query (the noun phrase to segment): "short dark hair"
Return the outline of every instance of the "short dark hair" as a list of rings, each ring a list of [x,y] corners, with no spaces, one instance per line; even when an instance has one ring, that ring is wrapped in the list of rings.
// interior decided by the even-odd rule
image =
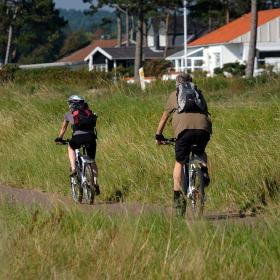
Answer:
[[[188,82],[192,82],[192,78],[190,74],[186,73],[182,73],[184,72],[180,73],[176,76],[176,84],[179,84]]]

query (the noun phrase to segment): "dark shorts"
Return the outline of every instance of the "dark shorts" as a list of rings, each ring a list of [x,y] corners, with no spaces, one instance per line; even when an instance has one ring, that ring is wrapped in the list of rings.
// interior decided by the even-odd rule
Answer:
[[[85,145],[87,154],[93,159],[95,159],[96,151],[96,138],[94,134],[90,133],[85,133],[87,134],[74,135],[70,141],[69,142],[70,147],[75,150],[75,149],[79,149],[82,145]]]
[[[186,162],[188,159],[189,155],[191,151],[191,147],[192,145],[196,145],[197,146],[195,152],[197,155],[202,154],[205,150],[207,144],[210,139],[210,133],[204,130],[194,129],[186,129],[180,133],[176,141],[175,146],[175,151],[176,161],[179,162]]]

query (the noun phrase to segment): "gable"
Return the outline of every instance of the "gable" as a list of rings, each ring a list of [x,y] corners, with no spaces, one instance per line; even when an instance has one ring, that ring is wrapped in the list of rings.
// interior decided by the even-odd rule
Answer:
[[[250,31],[251,13],[249,13],[233,21],[228,24],[221,27],[190,43],[189,46],[209,45],[212,44],[220,44],[232,42],[236,41],[240,42],[242,36],[247,36]],[[280,18],[280,9],[272,9],[274,10],[258,11],[258,26],[259,27],[275,19]]]

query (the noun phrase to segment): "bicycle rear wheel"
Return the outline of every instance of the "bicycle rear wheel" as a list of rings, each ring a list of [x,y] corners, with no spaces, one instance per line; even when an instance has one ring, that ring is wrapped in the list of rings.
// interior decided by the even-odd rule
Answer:
[[[193,185],[195,189],[194,188],[193,195],[191,200],[192,206],[192,213],[194,218],[199,218],[203,215],[205,199],[205,194],[204,187],[205,187],[203,179],[203,175],[200,168],[195,168],[192,180],[193,180]]]
[[[90,164],[86,164],[85,169],[85,170],[84,174],[86,179],[84,183],[84,197],[87,203],[89,204],[93,204],[94,202],[95,193],[94,184],[94,175],[91,167]]]

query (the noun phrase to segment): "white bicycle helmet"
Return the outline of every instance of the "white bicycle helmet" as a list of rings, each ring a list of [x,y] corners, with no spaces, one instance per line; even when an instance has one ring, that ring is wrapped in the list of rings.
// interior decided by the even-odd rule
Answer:
[[[82,96],[76,95],[72,95],[68,98],[68,102],[69,104],[73,103],[71,104],[76,103],[81,103],[85,102],[85,100]]]

